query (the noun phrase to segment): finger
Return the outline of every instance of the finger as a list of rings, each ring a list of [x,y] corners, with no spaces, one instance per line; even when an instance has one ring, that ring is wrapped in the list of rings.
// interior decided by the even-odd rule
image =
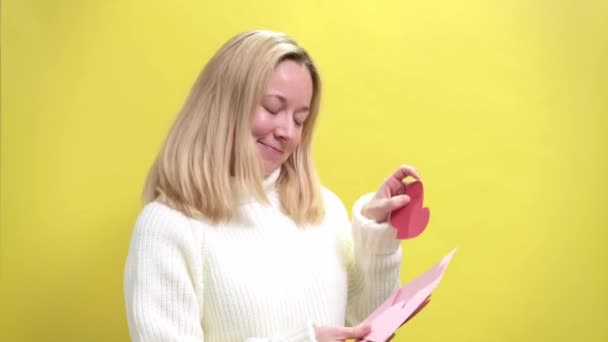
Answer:
[[[407,185],[408,184],[402,184],[404,185],[400,187],[396,190],[398,191],[395,191],[395,195],[403,195],[405,192]]]
[[[403,195],[407,189],[407,187],[411,184],[419,181],[420,180],[408,181],[403,181],[397,180],[391,177],[386,180],[386,184],[387,190],[386,197],[390,197],[398,195]]]
[[[385,205],[386,209],[388,209],[388,211],[392,211],[400,208],[404,206],[410,202],[411,198],[407,195],[398,195],[386,200]]]
[[[405,191],[405,184],[400,180],[394,179],[396,178],[389,177],[385,182],[386,187],[388,191],[386,193],[386,197],[391,197],[397,195],[403,194]]]
[[[338,335],[337,337],[348,339],[360,339],[368,335],[372,328],[368,325],[357,325],[359,326],[351,327],[344,327],[338,328]]]
[[[401,165],[395,172],[391,177],[400,181],[408,176],[411,176],[419,180],[420,176],[416,169],[414,167],[407,165]]]

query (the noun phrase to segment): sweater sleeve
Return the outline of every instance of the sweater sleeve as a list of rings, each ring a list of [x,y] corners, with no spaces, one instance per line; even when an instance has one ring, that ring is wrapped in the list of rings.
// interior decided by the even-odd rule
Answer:
[[[352,221],[350,234],[347,233],[343,240],[346,246],[346,255],[349,271],[349,280],[348,299],[346,311],[346,325],[353,326],[359,324],[391,295],[397,290],[400,284],[400,269],[402,257],[400,242],[396,237],[396,231],[387,223],[378,223],[365,217],[361,214],[361,210],[374,194],[367,194],[359,199],[353,207]]]
[[[125,267],[124,288],[129,332],[133,341],[140,342],[156,341],[160,342],[191,341],[204,341],[204,334],[201,326],[202,292],[202,277],[200,245],[197,249],[197,240],[192,236],[192,232],[188,219],[176,211],[153,202],[145,207],[135,223]]]

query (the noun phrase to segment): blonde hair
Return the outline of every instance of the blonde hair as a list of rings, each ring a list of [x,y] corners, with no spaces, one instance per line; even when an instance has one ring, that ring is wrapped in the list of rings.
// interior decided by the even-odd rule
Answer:
[[[210,60],[197,78],[148,175],[143,194],[144,204],[156,199],[192,217],[208,219],[215,223],[228,220],[235,217],[242,196],[251,196],[267,204],[268,199],[262,185],[262,169],[251,133],[252,112],[260,101],[275,67],[284,60],[293,60],[306,66],[310,72],[313,85],[313,93],[309,114],[302,128],[301,142],[281,168],[276,184],[283,211],[299,225],[319,223],[325,215],[321,189],[311,157],[312,134],[319,111],[321,92],[321,84],[317,69],[306,51],[287,35],[277,32],[257,30],[238,34],[223,45]]]

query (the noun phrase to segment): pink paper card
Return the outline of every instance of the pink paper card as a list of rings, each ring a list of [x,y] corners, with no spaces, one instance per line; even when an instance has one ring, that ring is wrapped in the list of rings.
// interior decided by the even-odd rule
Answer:
[[[403,207],[392,212],[390,216],[390,224],[397,229],[397,239],[410,239],[416,237],[422,233],[428,224],[430,217],[430,213],[429,209],[423,207],[423,203],[424,191],[422,181],[416,181],[409,184],[406,188],[405,194],[410,197],[410,202]]]
[[[397,329],[416,314],[428,304],[432,291],[437,287],[451,260],[456,250],[455,248],[437,264],[423,274],[399,289],[362,322],[371,326],[371,332],[362,340],[373,342],[384,342],[394,334]]]

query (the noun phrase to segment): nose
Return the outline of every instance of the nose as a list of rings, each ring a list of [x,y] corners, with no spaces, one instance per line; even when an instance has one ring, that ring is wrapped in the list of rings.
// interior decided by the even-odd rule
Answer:
[[[298,128],[295,123],[293,119],[291,114],[281,115],[279,119],[278,117],[276,129],[274,131],[275,135],[278,139],[289,140],[294,137],[296,133]]]

